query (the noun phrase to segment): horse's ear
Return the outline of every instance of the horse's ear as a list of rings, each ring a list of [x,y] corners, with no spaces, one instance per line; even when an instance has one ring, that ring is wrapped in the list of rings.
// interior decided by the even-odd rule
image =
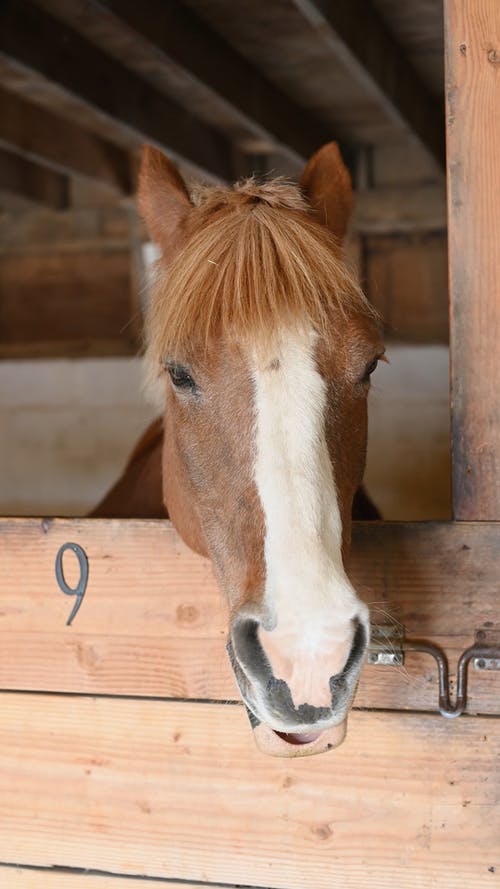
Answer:
[[[310,159],[300,179],[300,184],[309,199],[321,222],[327,226],[340,241],[344,240],[353,205],[353,195],[350,175],[342,159],[337,143],[331,142],[319,149]]]
[[[152,238],[161,248],[166,259],[170,260],[183,244],[187,219],[192,206],[186,186],[179,172],[172,162],[159,150],[147,144],[143,149],[139,176],[138,197],[139,209]]]

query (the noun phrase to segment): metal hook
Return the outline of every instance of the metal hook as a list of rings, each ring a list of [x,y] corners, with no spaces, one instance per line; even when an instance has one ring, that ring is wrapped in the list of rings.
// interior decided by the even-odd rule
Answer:
[[[428,654],[435,660],[438,671],[438,706],[440,714],[446,718],[453,719],[463,714],[467,705],[468,664],[473,660],[476,669],[500,669],[500,641],[497,634],[489,633],[483,629],[476,631],[475,644],[463,651],[457,665],[455,702],[451,700],[448,659],[444,651],[438,646],[426,640],[404,638],[403,629],[384,626],[372,627],[372,640],[369,647],[368,660],[369,664],[388,665],[403,665],[406,652],[418,652]]]

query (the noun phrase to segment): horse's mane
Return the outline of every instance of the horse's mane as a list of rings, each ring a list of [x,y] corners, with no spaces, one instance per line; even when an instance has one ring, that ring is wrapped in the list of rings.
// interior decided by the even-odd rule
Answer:
[[[198,187],[192,196],[193,203],[183,248],[168,267],[158,263],[147,320],[147,338],[150,369],[154,374],[167,357],[189,354],[194,348],[205,347],[217,336],[267,342],[285,325],[301,326],[307,323],[320,331],[328,324],[333,306],[344,312],[371,310],[353,274],[344,263],[338,242],[326,227],[315,220],[309,204],[298,186],[281,178],[260,183],[250,178],[230,188]]]

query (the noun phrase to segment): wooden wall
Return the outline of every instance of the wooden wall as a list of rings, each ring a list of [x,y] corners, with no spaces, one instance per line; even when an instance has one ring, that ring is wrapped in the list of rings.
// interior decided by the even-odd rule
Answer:
[[[22,358],[133,355],[140,349],[142,325],[140,294],[141,288],[140,243],[141,229],[134,210],[129,212],[101,189],[93,190],[88,186],[73,187],[73,207],[64,213],[32,208],[6,207],[0,218],[0,358]]]
[[[257,751],[231,675],[224,648],[226,616],[208,563],[187,550],[166,522],[2,520],[0,524],[0,676],[2,717],[0,725],[0,881],[8,889],[110,889],[122,885],[198,885],[296,889],[399,887],[491,887],[500,871],[499,761],[500,739],[497,675],[484,673],[471,677],[469,715],[452,722],[436,715],[436,675],[432,659],[408,655],[405,670],[366,666],[362,677],[345,744],[316,758],[279,761]],[[386,621],[389,609],[406,624],[408,635],[422,635],[442,645],[452,660],[470,641],[471,627],[495,621],[499,542],[497,526],[457,525],[368,525],[356,527],[351,577],[372,606],[374,620]],[[89,586],[72,627],[65,626],[73,600],[60,592],[54,577],[54,558],[61,544],[71,539],[83,546],[89,560]],[[64,564],[69,583],[77,582],[70,559]]]
[[[390,234],[371,234],[364,237],[362,244],[362,274],[366,294],[379,311],[384,320],[387,340],[423,344],[436,342],[447,343],[449,339],[447,246],[446,235],[443,231],[417,232]]]

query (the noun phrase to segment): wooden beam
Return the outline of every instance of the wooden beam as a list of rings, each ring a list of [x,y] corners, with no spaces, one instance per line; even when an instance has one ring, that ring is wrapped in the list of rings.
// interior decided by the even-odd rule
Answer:
[[[427,232],[445,232],[447,223],[446,212],[446,192],[444,186],[438,185],[419,184],[405,187],[382,187],[361,189],[355,193],[355,203],[351,226],[353,231],[363,234],[383,234]]]
[[[445,145],[444,112],[440,100],[433,95],[410,64],[402,49],[369,0],[290,0],[300,9],[306,18],[318,31],[318,38],[329,43],[337,57],[342,60],[348,73],[362,84],[368,93],[375,97],[390,119],[409,128],[442,168],[445,166]]]
[[[32,161],[0,148],[0,191],[16,195],[38,204],[41,204],[56,210],[65,210],[69,205],[69,185],[67,177],[53,171],[40,166]]]
[[[133,45],[134,63],[147,65],[148,70],[166,78],[174,76],[177,81],[184,78],[195,88],[200,96],[234,120],[233,129],[240,128],[247,136],[284,149],[296,160],[302,161],[334,136],[330,129],[267,80],[256,67],[247,61],[190,10],[177,3],[166,3],[162,0],[151,0],[145,5],[132,0],[87,0],[85,17],[79,16],[77,8],[64,3],[63,16],[74,28],[84,29],[88,39],[95,33],[109,44]],[[49,12],[55,3],[51,0],[48,4]]]
[[[142,876],[136,878],[129,876],[121,878],[115,874],[103,875],[82,871],[78,869],[73,870],[66,868],[60,870],[56,867],[16,866],[7,865],[0,862],[0,876],[2,889],[203,889],[203,884],[182,881],[180,887],[178,881],[162,880],[159,887],[158,880],[154,879],[150,880]],[[212,883],[205,889],[228,889],[227,885],[223,886]]]
[[[462,520],[500,520],[500,403],[498,385],[500,314],[500,170],[498,155],[500,141],[500,6],[497,0],[447,0],[445,7],[447,120],[448,124],[448,192],[452,375],[452,427],[454,516]]]
[[[186,549],[168,521],[79,519],[0,519],[0,632],[0,689],[173,698],[236,700],[240,699],[225,650],[228,621],[226,607],[208,562]],[[355,524],[350,574],[355,587],[367,602],[373,602],[372,617],[375,624],[400,620],[410,637],[424,637],[443,647],[453,668],[460,653],[474,641],[474,632],[490,622],[497,623],[498,578],[500,557],[500,524],[406,523],[361,522]],[[383,709],[437,711],[437,678],[435,665],[429,656],[412,654],[406,658],[405,670],[366,666],[355,698],[355,706]],[[89,561],[89,579],[82,605],[71,627],[65,624],[75,601],[59,590],[53,567],[59,547],[69,540],[82,546]],[[471,676],[468,713],[500,714],[497,672],[488,671]],[[79,577],[76,559],[70,552],[63,566],[69,583],[76,586]]]
[[[92,889],[103,888],[98,878],[112,876],[107,889],[122,887],[120,876],[156,878],[158,889],[171,882],[215,889],[216,885],[305,889],[376,889],[482,888],[494,886],[499,868],[500,720],[482,717],[451,721],[425,714],[353,712],[346,740],[339,748],[323,755],[289,760],[265,756],[255,747],[243,707],[212,704],[1,693],[0,762],[2,797],[0,812],[0,860],[56,869],[76,868]],[[18,889],[20,884],[6,885],[0,868],[3,889]],[[72,889],[71,874],[63,889]],[[45,889],[42,879],[31,886]]]
[[[218,179],[232,179],[231,147],[227,139],[212,128],[202,123],[181,106],[84,39],[72,29],[24,0],[5,0],[0,5],[0,56],[6,64],[28,76],[36,75],[31,85],[40,90],[40,78],[51,87],[55,107],[69,98],[85,110],[86,121],[97,130],[103,123],[107,132],[116,134],[116,141],[126,140],[133,145],[148,141],[167,151],[179,161],[185,161],[203,175]]]
[[[0,862],[0,878],[2,882],[2,889],[159,889],[158,883],[157,879],[149,880],[143,876],[135,878],[128,876],[121,878],[115,875],[103,875],[82,872],[77,869],[73,870],[66,868],[61,870],[51,866],[44,868],[32,866],[28,867],[5,865]],[[160,889],[203,889],[203,885],[199,883],[194,884],[182,881],[181,888],[178,881],[161,880]],[[205,889],[228,889],[227,885],[223,886],[212,883]]]
[[[31,160],[48,166],[61,173],[86,177],[110,185],[124,194],[132,192],[131,159],[125,151],[89,132],[83,128],[19,96],[0,87],[0,144]]]

